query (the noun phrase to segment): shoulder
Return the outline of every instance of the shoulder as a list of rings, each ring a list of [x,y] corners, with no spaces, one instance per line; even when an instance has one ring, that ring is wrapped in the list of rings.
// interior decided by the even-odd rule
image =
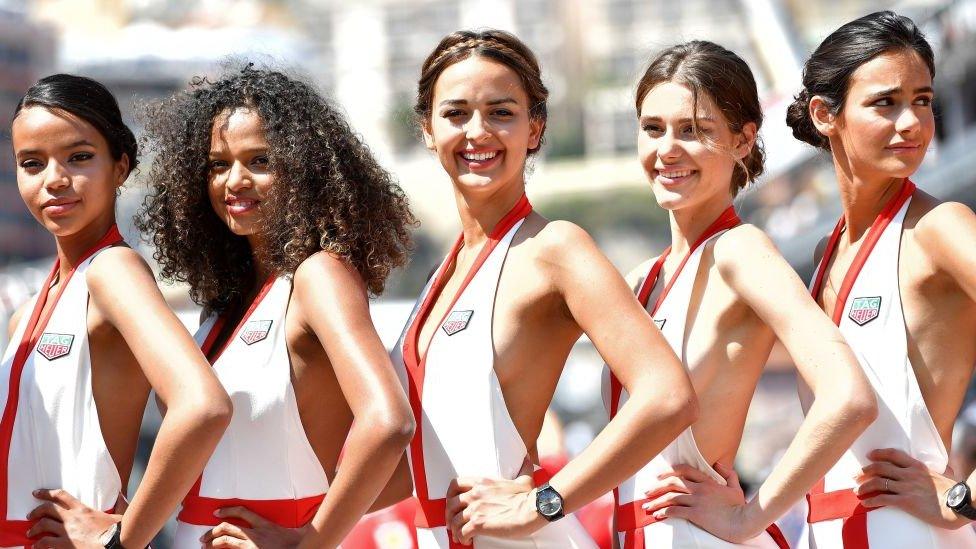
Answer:
[[[966,231],[976,220],[976,214],[967,206],[958,202],[941,202],[928,195],[923,194],[919,199],[918,209],[912,213],[912,219],[916,236],[923,244],[935,244],[958,235],[960,230]],[[915,205],[915,199],[913,199],[913,208]]]
[[[750,224],[742,224],[731,229],[717,238],[712,246],[714,260],[720,271],[724,273],[732,273],[743,268],[757,267],[770,258],[780,256],[779,251],[765,232]]]
[[[351,290],[365,291],[365,284],[362,277],[356,268],[344,258],[323,250],[310,255],[299,264],[294,273],[293,282],[296,293],[301,294],[318,289]]]
[[[582,228],[572,222],[560,220],[550,221],[544,221],[544,225],[530,238],[540,260],[553,265],[560,266],[569,265],[574,261],[598,254],[603,257],[592,237]]]
[[[114,246],[98,253],[84,274],[90,291],[112,291],[128,287],[135,283],[143,283],[149,281],[155,286],[155,280],[145,260],[134,250],[127,246]]]

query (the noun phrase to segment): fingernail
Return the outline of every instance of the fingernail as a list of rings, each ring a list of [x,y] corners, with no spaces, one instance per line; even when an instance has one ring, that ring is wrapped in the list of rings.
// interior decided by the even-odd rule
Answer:
[[[642,509],[646,511],[649,511],[651,506],[650,505],[649,503],[642,505]]]
[[[34,490],[33,492],[32,490],[32,495],[35,496],[35,497],[40,495],[40,490]]]
[[[213,514],[217,517],[221,517],[223,514],[222,509],[216,509]]]

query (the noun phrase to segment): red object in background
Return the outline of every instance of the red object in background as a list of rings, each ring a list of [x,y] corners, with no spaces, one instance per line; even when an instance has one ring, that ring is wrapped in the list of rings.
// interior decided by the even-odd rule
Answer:
[[[414,498],[409,498],[395,505],[364,516],[341,544],[342,549],[417,549],[416,531],[414,526],[415,504]]]
[[[612,523],[614,504],[612,493],[608,493],[578,510],[575,515],[600,549],[612,549]]]

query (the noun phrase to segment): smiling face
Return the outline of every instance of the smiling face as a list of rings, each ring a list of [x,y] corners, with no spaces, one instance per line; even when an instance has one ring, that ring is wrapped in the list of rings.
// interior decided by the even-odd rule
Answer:
[[[662,207],[671,210],[702,204],[714,199],[732,201],[730,185],[736,160],[746,157],[753,143],[744,133],[755,132],[755,124],[748,123],[741,134],[732,133],[725,117],[706,93],[698,96],[698,113],[694,112],[694,99],[691,89],[684,85],[673,82],[664,82],[649,90],[641,103],[639,119],[638,154],[645,172],[651,182],[655,198]],[[711,143],[701,141],[693,128],[696,123],[702,136]]]
[[[269,169],[268,146],[262,120],[256,112],[245,108],[238,108],[232,111],[222,112],[215,118],[211,133],[211,142],[209,156],[209,177],[208,192],[211,204],[216,214],[234,234],[247,237],[253,246],[257,240],[261,219],[261,204],[267,195],[275,178]]]
[[[529,100],[518,75],[506,65],[475,55],[447,67],[439,76],[434,87],[432,115],[423,128],[425,142],[428,148],[436,153],[444,169],[459,188],[469,192],[493,192],[514,183],[522,185],[524,165],[528,150],[538,148],[543,126],[543,121],[531,118]]]
[[[934,118],[931,104],[933,97],[931,73],[922,59],[914,50],[900,50],[883,54],[860,66],[851,77],[850,86],[841,112],[831,120],[818,124],[818,128],[830,138],[831,150],[848,164],[853,172],[866,179],[906,178],[916,171],[923,159],[928,146],[934,134]]]
[[[128,159],[124,154],[120,160],[113,159],[108,143],[102,134],[91,124],[68,112],[36,106],[25,108],[18,113],[12,124],[12,139],[17,167],[17,180],[19,192],[32,214],[52,235],[64,237],[78,233],[89,227],[97,227],[102,230],[114,220],[115,192],[124,182],[128,174]]]

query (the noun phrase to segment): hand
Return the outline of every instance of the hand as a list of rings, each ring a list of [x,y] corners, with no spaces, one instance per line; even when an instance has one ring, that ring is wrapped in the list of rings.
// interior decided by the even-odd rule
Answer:
[[[60,548],[103,549],[100,537],[114,524],[121,520],[122,516],[107,513],[87,507],[62,489],[35,490],[32,496],[44,502],[29,513],[27,519],[37,521],[26,535],[31,538],[40,538],[32,545],[36,549]]]
[[[471,544],[475,535],[482,535],[505,538],[525,537],[545,525],[545,519],[537,512],[535,504],[535,492],[532,478],[526,474],[514,480],[504,480],[481,478],[460,478],[453,480],[447,492],[446,511],[446,522],[450,534],[455,541],[464,544]]]
[[[893,449],[881,449],[870,452],[867,457],[874,462],[863,468],[862,473],[856,478],[859,484],[854,491],[859,497],[870,496],[863,499],[862,504],[870,508],[885,506],[898,508],[933,526],[948,529],[955,529],[972,522],[957,514],[945,505],[945,494],[957,481],[942,474],[929,470],[927,466],[901,450]]]
[[[296,529],[286,528],[266,519],[242,506],[220,508],[214,515],[223,518],[239,519],[249,524],[250,528],[238,526],[225,521],[221,523],[203,535],[200,539],[205,549],[232,548],[290,549],[298,546],[307,531],[308,526]]]
[[[718,537],[733,543],[742,543],[759,534],[763,527],[751,527],[747,515],[747,504],[736,473],[732,468],[717,462],[713,467],[727,481],[724,486],[702,471],[687,465],[676,465],[673,471],[659,475],[660,484],[645,494],[651,500],[642,507],[659,520],[670,518],[682,518]]]

